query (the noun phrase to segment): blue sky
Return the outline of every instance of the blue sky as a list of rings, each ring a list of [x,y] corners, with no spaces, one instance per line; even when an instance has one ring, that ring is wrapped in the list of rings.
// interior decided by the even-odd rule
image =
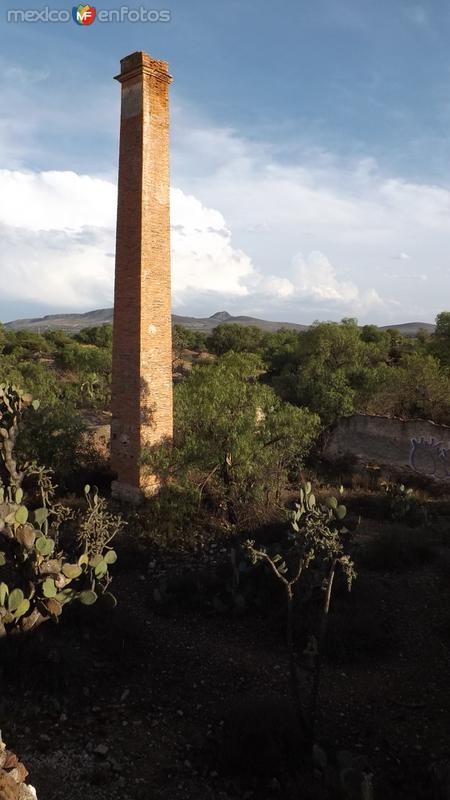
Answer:
[[[175,80],[171,89],[174,311],[206,316],[220,309],[300,322],[349,316],[381,323],[417,319],[429,321],[444,308],[450,287],[449,255],[450,233],[450,65],[449,55],[450,5],[432,0],[424,4],[399,0],[330,0],[271,2],[127,2],[129,8],[166,8],[171,12],[170,23],[99,23],[83,29],[74,23],[6,23],[7,8],[44,8],[45,1],[6,2],[0,21],[0,62],[2,69],[0,133],[0,262],[5,288],[0,299],[0,319],[64,311],[82,311],[111,304],[114,257],[114,224],[120,90],[111,77],[119,71],[119,58],[139,49],[168,61]],[[72,9],[60,3],[49,3],[50,9]],[[120,8],[120,3],[110,2],[100,8]]]

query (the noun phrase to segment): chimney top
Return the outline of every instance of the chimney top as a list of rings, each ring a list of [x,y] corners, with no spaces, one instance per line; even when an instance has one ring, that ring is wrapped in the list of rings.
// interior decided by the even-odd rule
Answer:
[[[122,83],[139,75],[148,74],[171,83],[172,78],[168,71],[168,62],[152,58],[150,55],[142,51],[137,51],[121,59],[121,72],[115,79]]]

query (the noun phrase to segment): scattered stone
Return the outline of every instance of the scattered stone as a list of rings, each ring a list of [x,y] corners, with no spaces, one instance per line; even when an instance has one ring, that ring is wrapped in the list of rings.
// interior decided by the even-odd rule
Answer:
[[[109,752],[109,748],[106,744],[102,743],[101,743],[94,748],[93,752],[98,755],[102,756],[106,756]]]

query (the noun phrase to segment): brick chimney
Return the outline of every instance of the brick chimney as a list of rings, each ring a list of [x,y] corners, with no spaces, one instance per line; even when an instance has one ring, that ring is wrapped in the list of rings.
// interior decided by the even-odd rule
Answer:
[[[169,110],[168,91],[171,80],[166,62],[156,60],[141,51],[121,59],[121,73],[116,78],[121,84],[121,114],[114,306],[112,391],[111,465],[119,478],[112,485],[113,496],[138,502],[145,490],[154,490],[158,487],[154,478],[143,479],[140,461],[142,447],[171,440],[173,431],[171,322],[169,183]]]

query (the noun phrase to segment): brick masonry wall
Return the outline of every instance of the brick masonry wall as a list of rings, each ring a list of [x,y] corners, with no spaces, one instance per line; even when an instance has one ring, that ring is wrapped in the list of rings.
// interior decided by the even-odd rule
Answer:
[[[141,448],[173,437],[171,346],[170,217],[169,210],[169,107],[168,92],[170,81],[167,63],[155,60],[143,53],[136,53],[121,61],[122,104],[120,140],[114,313],[112,395],[111,466],[118,474],[119,484],[131,487],[142,487],[140,464]]]

